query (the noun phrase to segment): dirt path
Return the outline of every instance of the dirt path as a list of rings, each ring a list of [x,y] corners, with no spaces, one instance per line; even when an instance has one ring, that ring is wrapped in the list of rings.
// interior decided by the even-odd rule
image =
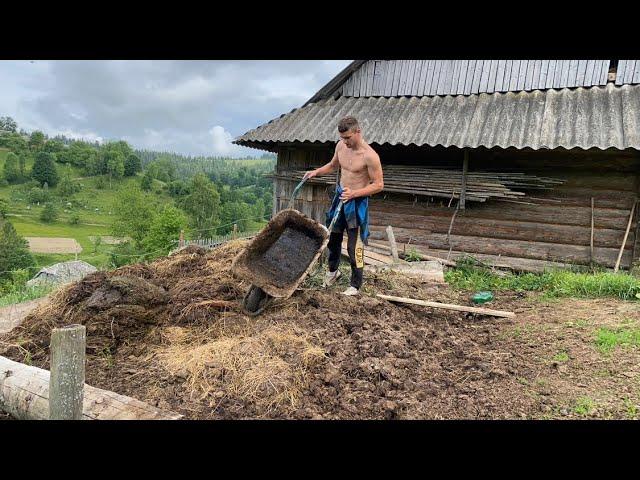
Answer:
[[[74,238],[54,237],[25,237],[29,244],[30,251],[36,253],[82,253],[82,248],[78,242]]]
[[[31,300],[29,301],[4,307],[0,307],[0,333],[6,333],[18,325],[19,325],[23,318],[27,316],[34,308],[48,300],[48,296],[43,298]]]

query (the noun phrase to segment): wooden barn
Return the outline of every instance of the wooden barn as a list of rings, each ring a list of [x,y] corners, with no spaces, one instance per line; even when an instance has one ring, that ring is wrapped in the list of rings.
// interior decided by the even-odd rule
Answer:
[[[380,154],[385,178],[385,190],[370,200],[371,239],[384,239],[386,225],[393,225],[396,241],[414,246],[419,251],[446,258],[469,254],[484,262],[529,270],[569,264],[614,267],[621,252],[620,268],[629,268],[640,254],[636,203],[640,186],[640,60],[370,60],[352,62],[302,106],[238,137],[234,143],[277,153],[277,166],[274,175],[274,212],[284,209],[303,172],[329,162],[338,138],[337,123],[342,116],[353,115],[360,121],[364,139]],[[333,174],[306,184],[294,207],[322,223],[337,178]]]

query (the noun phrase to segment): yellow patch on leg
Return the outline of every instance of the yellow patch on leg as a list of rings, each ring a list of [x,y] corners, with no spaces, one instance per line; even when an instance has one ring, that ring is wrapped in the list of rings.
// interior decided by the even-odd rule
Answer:
[[[358,227],[357,235],[357,239],[355,247],[355,251],[356,267],[359,268],[364,268],[364,245],[361,239],[360,234],[360,230]]]

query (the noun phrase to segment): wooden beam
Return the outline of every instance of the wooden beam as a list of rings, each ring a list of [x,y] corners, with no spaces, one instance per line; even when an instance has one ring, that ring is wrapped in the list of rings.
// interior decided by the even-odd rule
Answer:
[[[627,226],[622,244],[616,262],[614,269],[614,273],[618,271],[620,263],[624,250],[626,242],[632,221],[637,201],[633,205],[629,216],[629,220]],[[630,260],[633,261],[633,259]]]
[[[502,311],[475,307],[470,307],[458,305],[426,301],[415,299],[377,294],[379,298],[394,302],[404,303],[451,310],[460,311],[507,318],[511,318],[515,317],[515,313],[506,311]]]
[[[469,156],[469,149],[464,149],[463,168],[462,175],[462,179],[459,204],[461,209],[465,210],[466,193],[467,183],[467,179]]]
[[[386,229],[387,236],[389,243],[393,260],[394,262],[398,262],[399,260],[398,252],[394,234],[393,229],[391,225],[389,225]]]

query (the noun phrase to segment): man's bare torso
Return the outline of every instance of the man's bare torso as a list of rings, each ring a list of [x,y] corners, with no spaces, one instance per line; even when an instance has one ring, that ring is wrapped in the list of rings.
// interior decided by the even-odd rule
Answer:
[[[338,147],[337,151],[338,159],[341,169],[341,182],[342,187],[348,187],[352,189],[358,189],[363,188],[370,184],[371,180],[368,169],[367,160],[374,151],[367,143],[364,147],[357,151],[350,149],[341,142]]]

